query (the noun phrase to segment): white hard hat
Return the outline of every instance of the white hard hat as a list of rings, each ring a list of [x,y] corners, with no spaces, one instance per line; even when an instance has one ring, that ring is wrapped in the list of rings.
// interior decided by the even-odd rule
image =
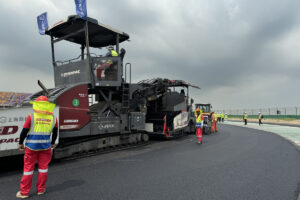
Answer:
[[[114,47],[111,45],[110,45],[106,48],[109,50],[114,50]]]

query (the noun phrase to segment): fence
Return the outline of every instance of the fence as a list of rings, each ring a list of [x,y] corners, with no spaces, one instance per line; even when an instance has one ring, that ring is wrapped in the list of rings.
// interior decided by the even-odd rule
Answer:
[[[259,112],[261,112],[264,116],[264,118],[295,118],[300,119],[300,107],[295,107],[287,107],[269,108],[249,109],[224,109],[216,110],[216,112],[218,112],[227,113],[229,116],[234,117],[238,117],[242,116],[246,111],[249,118],[253,117],[257,117]]]

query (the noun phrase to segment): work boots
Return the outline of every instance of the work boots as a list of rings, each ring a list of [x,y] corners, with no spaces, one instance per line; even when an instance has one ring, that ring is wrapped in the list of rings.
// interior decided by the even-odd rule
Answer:
[[[18,191],[16,195],[17,199],[18,198],[24,199],[29,197],[29,195],[22,195],[20,191]]]

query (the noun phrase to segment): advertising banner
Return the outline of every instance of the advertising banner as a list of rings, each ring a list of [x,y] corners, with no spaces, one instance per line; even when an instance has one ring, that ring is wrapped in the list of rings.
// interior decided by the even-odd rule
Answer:
[[[173,121],[174,129],[175,130],[183,128],[187,126],[188,124],[188,112],[184,112],[186,111],[182,112],[175,117]]]
[[[16,108],[0,110],[0,156],[3,151],[8,150],[17,150],[19,141],[20,134],[23,128],[26,118],[28,114],[33,113],[32,107],[24,107],[20,108]],[[58,121],[59,121],[59,107],[57,106],[54,111],[54,115],[56,116]],[[59,136],[56,141],[56,144],[58,141]]]

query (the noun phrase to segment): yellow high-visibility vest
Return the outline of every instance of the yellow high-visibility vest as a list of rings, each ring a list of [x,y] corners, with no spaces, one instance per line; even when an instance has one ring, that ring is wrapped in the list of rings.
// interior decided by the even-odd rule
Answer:
[[[116,51],[112,50],[110,50],[112,57],[117,57],[118,55],[118,53]],[[112,60],[108,60],[107,63],[109,64],[113,64],[113,61]]]
[[[112,50],[111,49],[111,53],[113,57],[117,57],[118,55],[118,53],[116,51]]]
[[[33,104],[33,107],[34,112],[35,113],[31,114],[31,126],[26,138],[25,146],[30,149],[33,150],[45,150],[50,148],[51,147],[51,143],[50,138],[53,127],[54,128],[56,121],[54,114],[53,116],[54,107],[55,109],[55,104],[45,101],[35,101],[29,103]]]
[[[56,121],[55,117],[52,115],[38,113],[34,113],[32,114],[31,115],[31,127],[28,133],[25,144],[26,147],[32,150],[46,150],[50,148],[51,146],[51,133],[53,128],[54,128]]]
[[[201,117],[202,119],[202,114],[201,114],[197,116],[196,117],[196,126],[197,128],[201,128],[202,124],[202,120]]]
[[[34,113],[34,117],[32,121],[33,121],[33,127],[31,127],[32,131],[36,133],[38,132],[41,133],[49,133],[51,132],[53,128],[53,124],[55,121],[55,120],[53,115],[48,115],[44,114]]]

